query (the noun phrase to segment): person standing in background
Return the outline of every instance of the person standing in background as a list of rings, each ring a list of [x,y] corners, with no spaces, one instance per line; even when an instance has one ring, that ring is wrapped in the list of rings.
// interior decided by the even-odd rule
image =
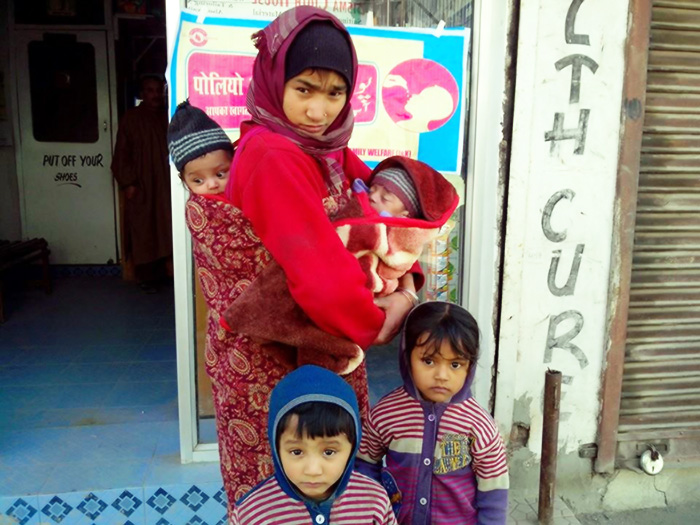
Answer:
[[[120,121],[111,170],[125,196],[124,237],[123,256],[133,263],[137,282],[146,293],[156,292],[157,283],[168,275],[172,257],[172,240],[171,207],[167,137],[168,121],[165,94],[165,83],[162,77],[155,75],[146,75],[140,78],[140,105],[126,111]]]

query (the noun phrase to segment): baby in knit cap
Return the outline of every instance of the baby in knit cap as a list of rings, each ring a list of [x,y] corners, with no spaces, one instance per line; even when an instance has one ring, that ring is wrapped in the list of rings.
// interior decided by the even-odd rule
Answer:
[[[360,178],[355,180],[352,187],[355,193],[369,193],[368,198],[370,205],[382,217],[398,217],[421,218],[421,210],[416,188],[411,178],[404,169],[397,167],[389,167],[378,172],[372,177],[369,188]]]
[[[233,151],[231,141],[221,127],[202,110],[192,105],[187,100],[179,104],[168,128],[167,136],[169,152],[183,182],[192,193],[200,195],[216,195],[224,192],[229,175]]]

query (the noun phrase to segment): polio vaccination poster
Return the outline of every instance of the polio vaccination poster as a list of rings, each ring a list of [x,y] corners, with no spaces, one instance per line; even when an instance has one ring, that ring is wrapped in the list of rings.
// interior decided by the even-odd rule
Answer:
[[[466,75],[469,29],[455,29],[433,30],[371,27],[349,25],[348,29],[356,47],[359,64],[357,83],[351,100],[356,124],[349,147],[372,168],[387,156],[400,155],[420,159],[443,173],[459,173],[461,168],[465,121]],[[253,61],[257,52],[251,39],[252,34],[267,25],[268,20],[205,16],[183,10],[170,66],[171,110],[187,98],[221,125],[234,140],[238,137],[240,123],[250,117],[246,109],[246,92],[252,76]]]

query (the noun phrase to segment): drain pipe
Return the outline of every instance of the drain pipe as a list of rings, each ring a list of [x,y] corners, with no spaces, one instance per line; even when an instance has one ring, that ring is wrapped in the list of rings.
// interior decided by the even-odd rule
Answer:
[[[553,521],[553,511],[556,476],[560,399],[562,376],[561,372],[548,369],[545,376],[543,424],[538,509],[538,520],[541,525],[551,525]]]

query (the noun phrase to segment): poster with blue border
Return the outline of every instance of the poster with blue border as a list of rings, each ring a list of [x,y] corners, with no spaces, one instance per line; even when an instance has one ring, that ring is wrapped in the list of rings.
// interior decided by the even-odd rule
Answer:
[[[355,127],[349,147],[372,168],[387,156],[402,155],[421,160],[441,172],[456,174],[461,170],[464,140],[468,86],[466,85],[470,31],[464,28],[435,30],[355,26],[348,27],[356,48],[359,64],[357,84],[351,100],[355,117]],[[188,97],[192,104],[201,108],[224,128],[234,141],[238,137],[240,123],[249,117],[245,103],[246,91],[252,77],[252,66],[256,52],[251,39],[252,34],[267,24],[267,20],[204,16],[184,10],[181,16],[169,72],[171,110]]]

